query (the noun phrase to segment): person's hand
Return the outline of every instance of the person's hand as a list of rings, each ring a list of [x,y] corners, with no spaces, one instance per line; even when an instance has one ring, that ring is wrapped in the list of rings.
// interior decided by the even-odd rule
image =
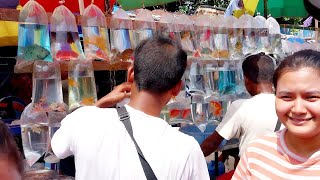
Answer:
[[[131,92],[130,94],[131,88],[131,83],[127,82],[126,82],[117,86],[109,93],[100,99],[95,103],[95,106],[102,108],[105,108],[113,106],[117,103],[120,102],[126,98],[130,98]]]

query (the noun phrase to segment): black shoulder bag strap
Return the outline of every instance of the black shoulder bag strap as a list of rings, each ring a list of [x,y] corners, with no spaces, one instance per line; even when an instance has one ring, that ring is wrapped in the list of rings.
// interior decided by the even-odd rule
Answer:
[[[134,143],[139,156],[140,161],[144,171],[147,180],[157,180],[157,179],[152,169],[147,161],[144,156],[141,150],[138,145],[133,136],[133,132],[130,120],[130,117],[125,107],[123,105],[122,107],[116,108],[121,121],[124,125],[131,138]]]
[[[277,122],[274,132],[278,131],[280,128],[281,127],[281,123],[279,119],[278,118]]]

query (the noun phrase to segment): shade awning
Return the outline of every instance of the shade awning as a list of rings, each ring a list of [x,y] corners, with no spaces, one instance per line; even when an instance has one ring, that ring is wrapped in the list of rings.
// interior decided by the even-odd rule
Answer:
[[[281,17],[304,17],[308,16],[308,14],[305,8],[303,0],[269,0],[267,1],[268,9],[268,14],[271,14],[271,16],[276,18]],[[259,0],[259,1],[256,12],[261,12],[259,13],[264,14],[264,0]]]

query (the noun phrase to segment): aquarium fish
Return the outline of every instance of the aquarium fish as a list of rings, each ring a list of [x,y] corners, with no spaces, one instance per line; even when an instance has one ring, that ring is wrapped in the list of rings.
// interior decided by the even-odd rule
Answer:
[[[68,86],[75,87],[79,86],[78,85],[78,83],[73,79],[69,78],[68,81]]]
[[[210,104],[211,109],[212,113],[216,116],[220,116],[222,115],[222,111],[223,109],[221,103],[215,101],[211,101]]]
[[[31,61],[34,60],[43,60],[51,53],[48,50],[37,44],[34,44],[29,46],[23,47],[21,47],[21,50],[23,54],[22,57],[25,60]]]
[[[188,117],[189,117],[190,113],[191,113],[191,109],[185,109],[183,110],[182,111],[182,118],[185,119]]]
[[[59,50],[56,54],[56,59],[59,60],[67,61],[72,60],[76,60],[79,56],[79,54],[71,50]]]
[[[85,97],[81,99],[83,100],[79,103],[82,105],[93,105],[95,100],[94,99],[93,97]]]
[[[89,37],[84,40],[84,44],[87,45],[91,45],[89,44],[97,46],[98,48],[104,50],[106,49],[106,45],[107,41],[106,39],[100,36],[92,36],[94,37]]]
[[[180,110],[176,109],[172,109],[169,111],[170,115],[171,118],[175,118],[179,116],[180,114]]]

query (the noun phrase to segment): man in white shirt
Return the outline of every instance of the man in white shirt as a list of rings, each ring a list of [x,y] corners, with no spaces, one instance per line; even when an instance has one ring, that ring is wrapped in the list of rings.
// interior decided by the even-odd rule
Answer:
[[[206,162],[200,147],[195,139],[176,130],[163,120],[159,118],[161,110],[171,98],[179,93],[182,84],[181,79],[187,64],[187,56],[178,43],[166,38],[160,37],[154,37],[144,41],[135,49],[134,60],[134,66],[129,68],[128,73],[128,81],[132,84],[130,102],[125,106],[129,114],[133,132],[133,136],[141,150],[145,158],[150,165],[157,179],[209,179]],[[67,116],[62,122],[61,128],[54,135],[51,144],[54,153],[60,158],[64,158],[71,155],[75,155],[76,175],[76,179],[90,180],[111,179],[146,179],[136,148],[124,125],[119,119],[116,109],[112,108],[106,109],[90,106],[80,108]]]
[[[244,152],[249,142],[258,136],[274,131],[277,123],[277,116],[275,110],[275,96],[273,90],[272,80],[275,68],[273,60],[262,53],[247,57],[244,61],[242,67],[245,79],[245,85],[252,98],[240,102],[236,101],[230,105],[226,115],[213,133],[201,144],[201,149],[206,157],[216,150],[221,142],[225,139],[229,140],[232,138],[239,138],[240,142],[239,147],[240,152],[239,157]]]

